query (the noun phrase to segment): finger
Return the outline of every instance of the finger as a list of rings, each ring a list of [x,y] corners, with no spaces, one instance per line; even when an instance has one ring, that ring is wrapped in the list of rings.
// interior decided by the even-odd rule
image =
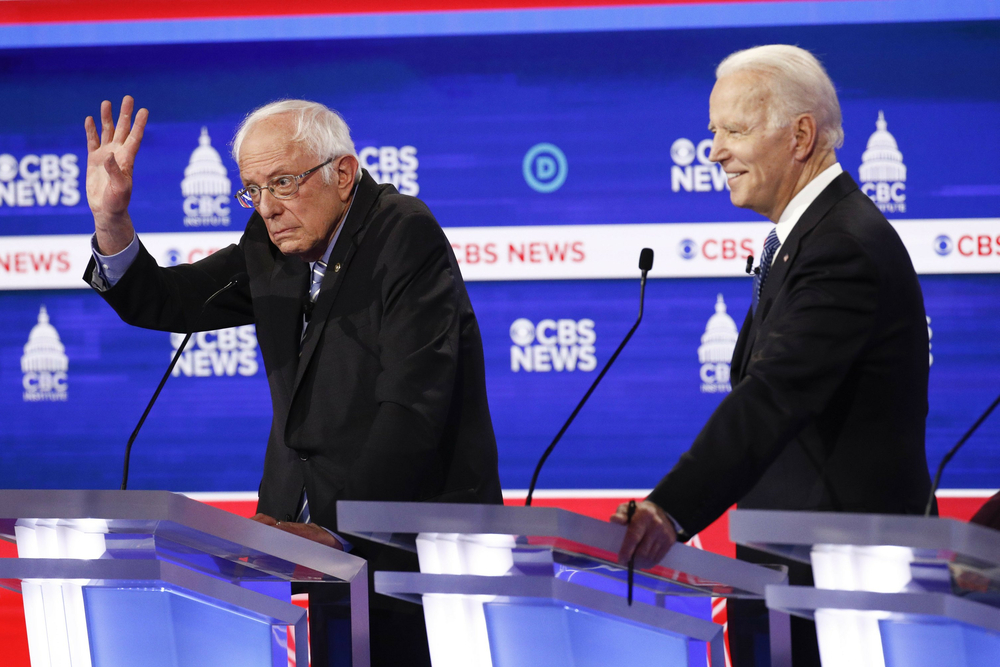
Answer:
[[[112,120],[112,109],[111,102],[106,100],[101,103],[101,114],[102,133],[101,140],[102,144],[108,143],[113,139],[114,127]]]
[[[651,531],[647,533],[647,539],[636,549],[636,556],[637,560],[641,559],[650,566],[659,562],[666,554],[669,547],[669,543],[663,535]]]
[[[628,502],[624,503],[621,503],[616,510],[615,514],[610,517],[610,521],[623,525],[628,523]]]
[[[276,524],[277,528],[282,531],[297,535],[301,533],[300,526],[301,528],[301,524],[296,523],[292,522],[280,522]]]
[[[85,129],[87,141],[87,147],[88,153],[92,152],[100,147],[100,139],[97,133],[96,125],[93,116],[88,116],[85,120]]]
[[[275,519],[265,514],[259,513],[250,518],[251,520],[268,525],[274,526],[277,523]]]
[[[118,122],[114,134],[114,141],[117,143],[123,143],[128,136],[131,124],[131,116],[133,109],[134,101],[131,96],[126,95],[122,101]]]
[[[634,522],[630,525],[627,531],[619,552],[619,563],[623,564],[628,562],[634,554],[638,545],[640,544],[646,533],[646,527],[640,522]]]
[[[147,109],[143,108],[136,113],[135,122],[124,144],[128,148],[130,156],[134,157],[140,147],[149,113]]]
[[[110,152],[104,163],[105,168],[114,187],[119,189],[124,185],[126,178],[113,153]]]

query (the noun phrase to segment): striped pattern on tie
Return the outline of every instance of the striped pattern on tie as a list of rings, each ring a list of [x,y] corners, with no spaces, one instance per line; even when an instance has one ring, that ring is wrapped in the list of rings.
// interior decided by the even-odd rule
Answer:
[[[301,502],[295,520],[300,523],[310,523],[311,518],[309,508],[308,498],[305,490],[303,487]]]
[[[319,294],[327,266],[327,264],[321,260],[317,260],[314,264],[311,273],[311,280],[309,288],[309,296],[311,303],[315,303]],[[299,353],[301,354],[310,317],[311,308],[304,309],[304,322],[300,337],[299,348]]]
[[[777,236],[776,228],[773,228],[767,237],[765,243],[759,266],[759,271],[755,274],[754,279],[752,299],[752,310],[755,315],[763,287],[770,269],[775,254],[781,244]]]
[[[311,276],[311,281],[309,293],[311,301],[315,303],[318,297],[327,266],[327,264],[321,260],[317,260],[313,266]]]

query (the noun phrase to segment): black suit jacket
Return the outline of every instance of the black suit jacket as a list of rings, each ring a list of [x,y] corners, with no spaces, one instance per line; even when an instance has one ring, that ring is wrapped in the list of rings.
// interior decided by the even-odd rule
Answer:
[[[497,449],[487,401],[483,352],[479,328],[450,244],[426,206],[417,199],[398,194],[392,185],[378,185],[365,171],[332,256],[300,350],[302,313],[310,272],[307,262],[282,255],[270,241],[263,220],[254,212],[240,241],[194,264],[160,269],[144,248],[119,283],[101,294],[128,324],[180,333],[254,323],[272,397],[273,416],[257,510],[281,520],[294,520],[303,487],[308,493],[312,521],[336,531],[335,502],[340,499],[502,503],[497,464]],[[243,272],[250,277],[219,296],[202,314],[201,304],[232,277]],[[84,278],[94,284],[93,261]]]
[[[846,172],[837,177],[806,210],[778,251],[765,283],[756,314],[748,311],[732,359],[732,391],[720,404],[691,447],[648,497],[667,511],[689,534],[696,534],[738,501],[740,507],[764,509],[899,513],[921,513],[931,488],[924,447],[929,355],[927,326],[921,289],[905,247],[887,220]]]

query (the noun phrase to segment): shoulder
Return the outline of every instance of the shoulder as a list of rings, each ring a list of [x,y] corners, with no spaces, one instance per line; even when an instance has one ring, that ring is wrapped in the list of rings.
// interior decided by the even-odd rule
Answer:
[[[904,261],[909,265],[909,255],[896,230],[874,203],[858,188],[849,194],[834,205],[817,227],[814,241],[825,244],[834,236],[846,237],[867,255],[878,261]]]
[[[449,243],[443,230],[425,203],[415,197],[399,194],[393,185],[379,185],[379,192],[368,214],[370,228],[369,232],[386,245],[403,246],[413,249],[421,247],[432,248],[441,248],[448,247]]]

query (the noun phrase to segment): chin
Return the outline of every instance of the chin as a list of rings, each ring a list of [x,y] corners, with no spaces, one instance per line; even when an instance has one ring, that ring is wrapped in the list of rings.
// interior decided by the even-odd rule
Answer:
[[[747,208],[749,205],[745,198],[736,193],[731,191],[730,195],[731,203],[735,206],[741,208]]]

